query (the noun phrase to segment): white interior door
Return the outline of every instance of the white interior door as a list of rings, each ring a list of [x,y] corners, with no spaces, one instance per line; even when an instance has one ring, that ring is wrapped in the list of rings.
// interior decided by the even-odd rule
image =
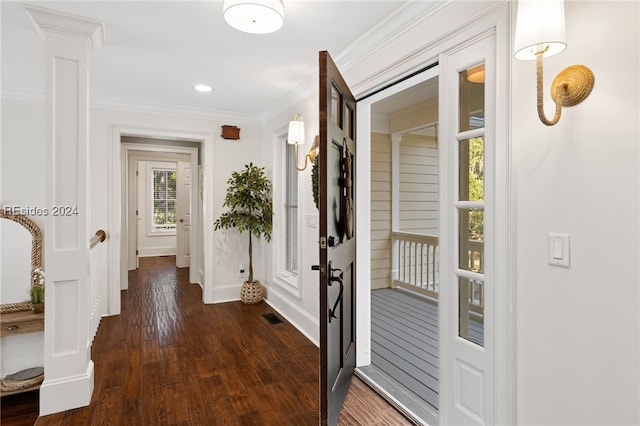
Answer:
[[[441,329],[441,424],[454,425],[475,425],[494,424],[496,419],[495,406],[494,304],[495,278],[495,127],[495,37],[492,33],[481,37],[459,49],[441,55],[440,93],[441,129],[441,166],[445,168],[441,176],[441,241],[445,242],[441,252],[441,303],[440,307]]]
[[[176,214],[177,222],[176,226],[177,244],[177,248],[176,267],[190,267],[190,258],[191,210],[191,193],[192,175],[191,164],[188,162],[178,162],[177,173],[177,195]]]
[[[138,177],[139,171],[139,161],[131,156],[127,156],[127,160],[128,174],[129,178],[127,184],[127,220],[129,232],[127,242],[127,270],[134,270],[138,268],[138,255],[137,251],[138,245],[138,231],[139,199],[138,201],[139,187]]]

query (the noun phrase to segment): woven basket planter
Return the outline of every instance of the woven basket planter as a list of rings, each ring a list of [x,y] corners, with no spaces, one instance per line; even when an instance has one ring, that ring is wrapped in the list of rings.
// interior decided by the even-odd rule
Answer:
[[[258,281],[249,282],[245,281],[242,286],[241,291],[241,301],[246,304],[256,304],[262,301],[264,293],[260,282]]]
[[[17,393],[34,388],[38,388],[44,379],[44,369],[41,367],[34,367],[6,376],[4,379],[0,380],[0,393]]]

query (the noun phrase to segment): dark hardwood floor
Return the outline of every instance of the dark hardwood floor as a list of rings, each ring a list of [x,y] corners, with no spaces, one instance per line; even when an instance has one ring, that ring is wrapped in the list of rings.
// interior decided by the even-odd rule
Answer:
[[[1,411],[0,420],[0,425],[21,426],[33,426],[38,418],[39,396],[39,390],[4,396],[0,400]]]
[[[188,269],[175,269],[175,257],[141,258],[139,269],[130,273],[128,290],[122,292],[122,315],[103,318],[92,348],[92,358],[95,364],[95,388],[90,406],[38,418],[37,425],[318,425],[318,349],[288,322],[272,325],[261,315],[275,312],[267,304],[245,305],[239,302],[205,305],[201,301],[201,288],[188,282]],[[409,425],[403,417],[359,380],[354,379],[339,425]],[[22,399],[2,400],[2,425],[31,424],[37,412],[37,399],[22,393]]]

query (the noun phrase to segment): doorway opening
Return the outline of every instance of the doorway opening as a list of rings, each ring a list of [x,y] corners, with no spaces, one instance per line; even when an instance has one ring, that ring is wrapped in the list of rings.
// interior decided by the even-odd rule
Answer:
[[[175,256],[176,267],[189,268],[189,280],[193,283],[202,283],[201,258],[203,242],[197,230],[201,228],[202,208],[202,200],[200,195],[201,179],[200,142],[184,140],[168,140],[129,136],[121,136],[121,142],[123,153],[121,166],[123,171],[122,204],[124,231],[122,235],[125,248],[126,271],[137,269],[140,257]],[[126,289],[128,284],[126,279],[121,281],[121,289]]]
[[[126,289],[128,277],[127,259],[128,247],[128,224],[127,215],[128,209],[127,188],[129,172],[127,168],[128,150],[189,153],[191,160],[191,170],[197,170],[197,179],[192,179],[191,192],[191,235],[195,236],[190,241],[191,265],[189,271],[189,282],[200,284],[203,290],[203,303],[213,302],[213,263],[202,261],[213,254],[213,228],[202,225],[213,220],[213,186],[202,184],[213,180],[213,134],[127,126],[112,125],[111,129],[108,184],[108,198],[111,209],[109,213],[109,227],[112,231],[110,238],[109,262],[109,315],[118,315],[121,309],[121,290]],[[128,144],[122,142],[125,137],[145,138],[149,140],[148,144]],[[195,147],[184,146],[185,142],[196,143]],[[158,143],[161,138],[169,142],[162,145]]]
[[[437,65],[395,86],[387,88],[369,99],[370,117],[370,174],[371,178],[370,203],[370,315],[368,319],[370,349],[368,362],[358,362],[357,374],[371,385],[397,408],[418,424],[438,424],[439,392],[439,311],[438,307],[440,234],[439,211],[438,93],[439,80]]]
[[[191,186],[197,177],[191,169],[191,154],[178,152],[161,152],[130,149],[127,155],[127,215],[128,231],[127,240],[127,269],[131,271],[137,269],[140,257],[167,256],[175,256],[177,268],[191,267],[191,258],[190,241],[192,237],[191,218]],[[136,144],[132,138],[127,138],[128,143]]]

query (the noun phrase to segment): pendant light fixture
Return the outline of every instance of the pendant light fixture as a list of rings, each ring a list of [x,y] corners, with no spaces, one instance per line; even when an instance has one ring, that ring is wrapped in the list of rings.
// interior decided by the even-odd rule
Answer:
[[[284,5],[282,0],[224,0],[223,5],[223,12],[225,21],[234,28],[244,32],[255,34],[265,34],[274,32],[280,29],[284,22]]]

